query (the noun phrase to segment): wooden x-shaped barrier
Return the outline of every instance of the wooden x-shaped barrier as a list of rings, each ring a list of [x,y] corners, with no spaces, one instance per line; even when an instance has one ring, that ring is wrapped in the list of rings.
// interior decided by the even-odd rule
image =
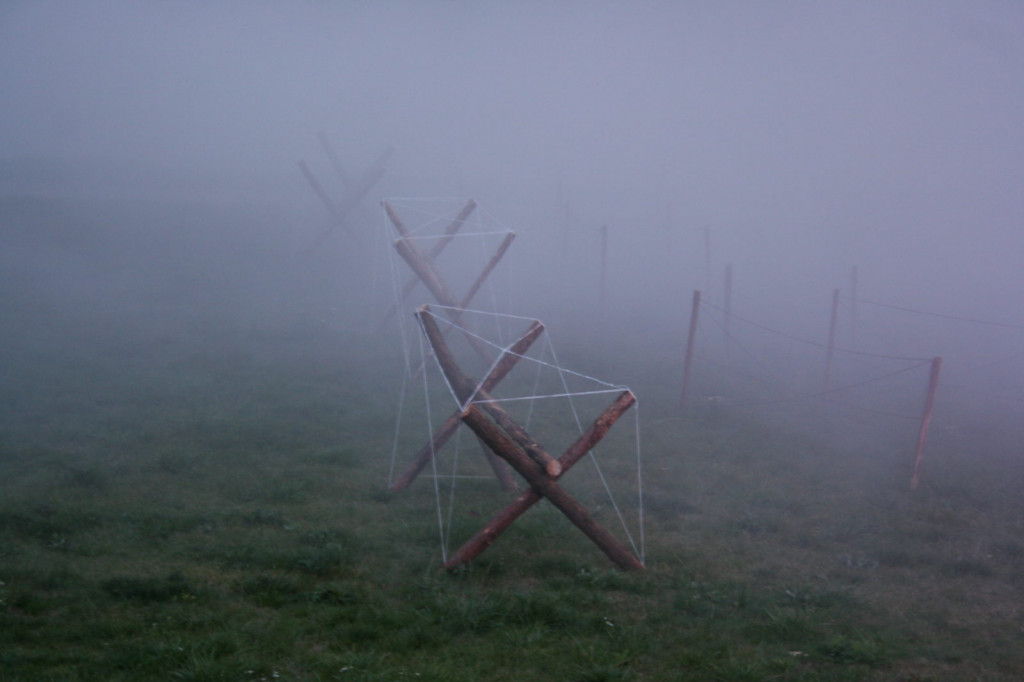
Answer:
[[[496,515],[446,562],[446,568],[454,568],[469,562],[490,546],[505,529],[542,498],[547,499],[603,551],[616,565],[625,570],[643,569],[642,562],[596,521],[582,505],[558,484],[557,479],[583,457],[600,441],[615,422],[635,401],[635,396],[627,388],[559,458],[555,459],[500,407],[491,398],[485,386],[474,381],[462,372],[447,345],[432,312],[425,305],[416,315],[449,384],[462,406],[458,415],[494,453],[503,459],[525,479],[530,487]],[[493,370],[488,378],[493,381]]]
[[[445,306],[450,319],[455,323],[509,248],[515,237],[514,233],[508,232],[494,254],[471,285],[467,293],[459,301],[439,272],[435,260],[453,238],[475,208],[476,202],[471,199],[445,230],[443,236],[428,253],[424,253],[390,203],[385,200],[380,202],[399,236],[395,243],[395,248],[415,274],[415,278],[406,283],[402,295],[403,300],[418,282],[422,282],[440,304]],[[401,490],[414,480],[434,455],[454,433],[460,421],[456,416],[448,420],[432,440],[419,450],[412,464],[392,486],[392,490]],[[514,490],[518,487],[506,464],[481,442],[481,451],[495,473],[503,490]],[[491,362],[492,354],[489,348],[466,329],[460,327],[473,350],[487,362]],[[501,373],[493,375],[489,390],[500,381],[511,368],[510,366]],[[380,330],[398,307],[397,302],[381,323]],[[520,356],[540,332],[542,326],[520,351]],[[519,356],[511,356],[513,365]]]
[[[465,223],[477,206],[476,202],[471,198],[443,232],[443,236],[438,240],[425,256],[432,262],[441,254]],[[415,274],[408,279],[399,293],[398,302],[391,305],[377,329],[377,333],[381,332],[394,315],[398,312],[400,304],[406,301],[420,280]],[[400,235],[403,239],[408,238],[408,231],[395,214],[389,203],[383,202],[385,209]]]
[[[463,310],[467,307],[506,252],[515,238],[515,233],[509,231],[493,255],[462,299],[458,299],[438,270],[433,258],[440,252],[436,246],[429,256],[423,252],[389,202],[385,200],[382,204],[389,219],[394,226],[400,237],[394,244],[397,251],[430,292],[437,302],[446,307],[449,318],[455,323],[459,320]],[[490,362],[491,354],[484,344],[476,337],[464,331],[467,340],[474,349],[485,361]],[[457,218],[447,231],[451,237],[466,218]],[[470,202],[460,215],[467,215],[475,206],[475,202]]]
[[[344,193],[339,203],[335,203],[323,186],[317,179],[303,159],[298,162],[301,172],[313,190],[324,204],[331,218],[331,222],[317,235],[309,250],[316,248],[341,224],[352,236],[356,236],[348,224],[348,218],[361,201],[385,174],[385,166],[393,151],[390,147],[359,177],[354,177],[344,167],[324,133],[320,132],[318,137],[342,182]]]

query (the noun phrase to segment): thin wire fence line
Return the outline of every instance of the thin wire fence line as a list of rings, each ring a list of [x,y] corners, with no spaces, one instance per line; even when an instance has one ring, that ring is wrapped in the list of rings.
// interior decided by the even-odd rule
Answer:
[[[858,299],[857,302],[869,305],[915,314],[969,323],[1006,328],[1024,330],[1024,324],[1017,324],[970,318],[935,312],[921,310],[908,307],[882,303],[868,300]]]
[[[516,234],[508,230],[499,229],[488,231],[466,232],[461,231],[453,234],[441,234],[419,235],[414,230],[410,230],[410,234],[416,236],[417,241],[424,241],[465,238],[474,237]]]
[[[900,356],[905,356],[906,354],[903,350],[899,348],[887,338],[883,337],[874,330],[871,335],[874,338],[878,339],[881,343],[889,348],[892,352],[897,354]],[[857,312],[841,298],[839,302],[842,309],[848,312],[853,316],[857,316]],[[858,324],[859,333],[863,338],[864,334],[863,325]]]
[[[780,404],[820,398],[828,400],[828,396],[872,383],[884,380],[913,370],[931,364],[931,359],[911,366],[897,370],[893,372],[862,381],[810,394],[803,394],[803,397],[770,401],[730,404],[735,407],[743,407]],[[916,420],[920,417],[884,411],[831,401],[835,404],[887,416]]]
[[[921,359],[914,364],[904,368],[862,381],[837,387],[823,391],[812,393],[806,393],[781,381],[779,377],[772,372],[750,351],[730,333],[727,337],[749,355],[755,359],[781,387],[797,395],[790,398],[742,403],[730,403],[731,407],[753,407],[793,403],[806,400],[825,399],[832,403],[872,413],[907,419],[918,419],[915,417],[872,409],[829,400],[828,396],[864,385],[884,380],[925,365],[930,364],[931,360]],[[771,386],[776,385],[771,381],[748,374],[749,379]],[[715,315],[709,313],[708,317],[724,332],[724,327]],[[710,359],[701,355],[702,361],[711,362]],[[715,363],[722,367],[726,363]],[[717,310],[722,311],[716,306],[711,306]],[[890,359],[904,359],[902,358],[886,358]]]
[[[749,320],[726,311],[722,307],[701,300],[701,306],[707,306],[729,315],[731,318],[770,333],[802,343],[825,349],[829,349],[828,345],[792,335],[786,333]],[[871,353],[833,346],[831,350],[855,355],[895,360],[916,361],[930,360],[930,358],[898,356]]]
[[[616,394],[621,392],[626,387],[615,387],[617,388],[586,391],[574,391],[559,393],[540,394],[514,397],[472,400],[466,405],[475,404],[492,404],[523,401],[562,398],[570,398],[584,396],[610,394]]]
[[[455,311],[454,320],[439,316],[425,306],[420,309],[431,313],[432,318],[446,325],[448,330],[458,330],[468,337],[500,352],[498,358],[510,356],[530,360],[538,367],[538,372],[545,368],[554,370],[561,380],[563,392],[550,395],[539,394],[535,387],[533,396],[480,400],[475,399],[483,384],[478,384],[462,409],[474,404],[529,400],[532,408],[533,401],[555,397],[568,399],[578,431],[582,435],[583,430],[573,397],[608,394],[628,389],[561,366],[551,347],[552,363],[512,352],[511,347],[503,338],[498,344],[456,322],[464,315],[485,315],[496,319],[496,336],[504,338],[506,327],[498,322],[503,319],[538,322],[533,318],[509,314],[439,305],[434,305],[438,310]],[[435,373],[416,370],[421,374],[428,426],[430,465],[428,477],[433,481],[442,558],[447,563],[452,529],[455,500],[456,482],[457,478],[469,478],[458,474],[460,454],[457,435],[456,452],[452,460],[451,473],[446,476],[439,471],[439,448],[435,450],[430,384]],[[490,213],[479,211],[472,219],[478,231],[446,235],[422,235],[424,229],[452,217],[426,211],[417,206],[416,214],[433,216],[426,226],[422,224],[408,232],[418,239],[440,240],[448,236],[473,237],[514,234],[508,230],[480,230],[481,220]],[[640,539],[639,549],[598,460],[597,453],[592,450],[589,454],[610,503],[619,519],[633,549],[643,564],[645,552],[643,536],[643,510],[639,509]],[[406,383],[413,377],[411,343],[404,326],[400,324],[406,368],[399,404],[399,412],[403,412],[406,395]],[[433,356],[438,370],[442,369],[436,355],[426,348],[426,336],[422,316],[417,316],[421,368],[430,363],[428,355]],[[575,377],[608,388],[573,392],[569,388],[568,379]],[[638,504],[642,504],[642,485],[640,475],[642,467],[639,436],[637,432],[637,443]],[[389,480],[393,478],[394,462],[397,455],[401,419],[400,414],[396,426]],[[456,405],[461,405],[456,392],[444,372],[440,371],[440,375]],[[390,254],[391,267],[397,306],[397,270],[394,253]],[[448,510],[444,510],[440,480],[448,480]],[[410,210],[407,200],[392,199],[393,205],[403,210]],[[492,282],[487,282],[487,289],[496,309],[496,294]],[[382,217],[382,233],[387,231],[387,215]],[[550,338],[547,334],[544,341],[550,346]],[[479,249],[483,250],[482,240],[478,239]],[[496,366],[492,363],[488,373]]]
[[[591,448],[589,456],[600,481],[620,523],[633,549],[635,555],[639,556],[641,554],[609,485],[600,465],[597,448]],[[560,379],[567,394],[569,390],[564,376],[568,371],[563,369],[549,340],[549,348]],[[576,423],[578,434],[582,435],[584,431],[573,397],[569,394],[568,399],[573,417]],[[629,388],[621,387],[625,390]]]
[[[726,334],[724,324],[718,318],[709,312],[708,316],[719,328],[726,335],[728,340],[738,346],[745,354],[762,368],[769,376],[771,380],[750,375],[750,379],[763,383],[770,386],[773,384],[772,380],[784,389],[802,396],[804,395],[801,391],[789,385],[766,365],[758,356],[730,332]],[[718,364],[720,366],[727,367],[726,363],[721,363],[713,360],[700,354],[701,359],[707,362]],[[698,326],[698,333],[703,328]]]

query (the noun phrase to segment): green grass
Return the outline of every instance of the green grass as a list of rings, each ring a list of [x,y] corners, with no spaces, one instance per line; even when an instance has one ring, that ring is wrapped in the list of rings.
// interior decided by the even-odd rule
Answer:
[[[647,569],[622,574],[549,504],[536,505],[470,566],[449,573],[442,570],[433,486],[424,477],[397,495],[385,490],[399,384],[398,357],[382,344],[318,328],[272,327],[244,333],[200,323],[188,334],[149,334],[118,318],[83,314],[58,320],[38,310],[0,350],[0,680],[444,680],[725,680],[1006,681],[1024,679],[1024,466],[986,440],[959,441],[932,434],[921,489],[908,491],[910,450],[905,443],[831,438],[792,425],[814,422],[814,414],[788,420],[696,400],[680,414],[674,374],[656,354],[621,349],[599,357],[585,344],[561,358],[567,365],[629,383],[640,397],[644,451]],[[451,523],[452,551],[510,498],[491,480],[461,482]],[[596,508],[591,478],[582,462],[565,483]],[[26,311],[11,305],[0,311],[4,320],[26,322]],[[607,468],[616,477],[631,473],[610,451]],[[696,376],[709,390],[714,396],[715,377]],[[409,453],[425,434],[413,433]]]
[[[656,406],[644,413],[648,570],[621,574],[551,507],[539,504],[471,566],[452,573],[442,571],[431,484],[423,479],[399,495],[385,492],[393,371],[385,370],[378,386],[365,370],[341,363],[325,374],[323,363],[207,355],[186,382],[188,367],[153,353],[141,380],[98,355],[65,385],[53,380],[20,405],[29,421],[9,412],[3,422],[0,470],[0,680],[395,680],[964,680],[1013,680],[1024,672],[1021,602],[1021,505],[1006,477],[1020,477],[1020,468],[971,467],[952,456],[933,458],[923,488],[911,495],[898,466],[874,456],[832,451],[821,442],[718,407],[697,406],[681,416]],[[463,485],[452,533],[465,538],[507,499],[491,481]],[[48,413],[46,404],[59,396],[73,396],[75,404]]]

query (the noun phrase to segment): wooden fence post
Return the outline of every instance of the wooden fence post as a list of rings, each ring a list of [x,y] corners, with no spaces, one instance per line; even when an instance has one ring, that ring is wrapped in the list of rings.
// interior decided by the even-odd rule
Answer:
[[[680,407],[684,407],[686,403],[695,343],[695,338],[699,316],[699,312],[701,297],[701,291],[696,289],[693,293],[691,311],[684,362],[682,384],[680,398]]]
[[[838,309],[838,304],[840,291],[837,287],[833,292],[826,355],[826,364],[824,378],[824,391],[828,391],[830,387],[833,359],[837,321]]]
[[[732,297],[733,275],[733,267],[731,263],[726,265],[724,283],[724,321],[723,323],[725,338],[726,357],[730,357],[731,345],[731,309]]]
[[[931,419],[942,361],[941,357],[934,357],[931,364],[927,394],[922,418],[919,429],[913,473],[910,485],[912,491],[918,487],[921,462],[923,458],[923,451]]]
[[[859,278],[857,265],[853,265],[851,269],[850,280],[852,305],[851,303],[852,323],[852,337],[855,342],[857,338],[858,316],[858,282]]]
[[[607,314],[607,276],[608,254],[608,225],[603,225],[600,230],[600,266],[599,299],[602,314]]]

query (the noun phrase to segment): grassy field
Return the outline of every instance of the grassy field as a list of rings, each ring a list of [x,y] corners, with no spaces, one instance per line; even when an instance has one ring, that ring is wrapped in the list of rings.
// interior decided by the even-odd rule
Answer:
[[[544,503],[531,510],[470,567],[454,572],[442,571],[433,487],[424,479],[398,495],[386,489],[399,378],[397,355],[362,338],[314,325],[298,332],[253,328],[242,334],[200,325],[189,333],[141,334],[121,317],[61,315],[10,301],[5,307],[0,414],[0,680],[908,680],[1018,680],[1024,678],[1024,466],[979,438],[933,437],[921,489],[908,491],[909,450],[843,443],[723,404],[695,401],[683,413],[676,409],[676,366],[656,353],[638,354],[631,364],[574,351],[565,364],[601,365],[606,375],[627,380],[640,398],[645,477],[647,570],[622,574],[554,509]],[[451,534],[464,539],[509,498],[491,480],[461,486]]]

